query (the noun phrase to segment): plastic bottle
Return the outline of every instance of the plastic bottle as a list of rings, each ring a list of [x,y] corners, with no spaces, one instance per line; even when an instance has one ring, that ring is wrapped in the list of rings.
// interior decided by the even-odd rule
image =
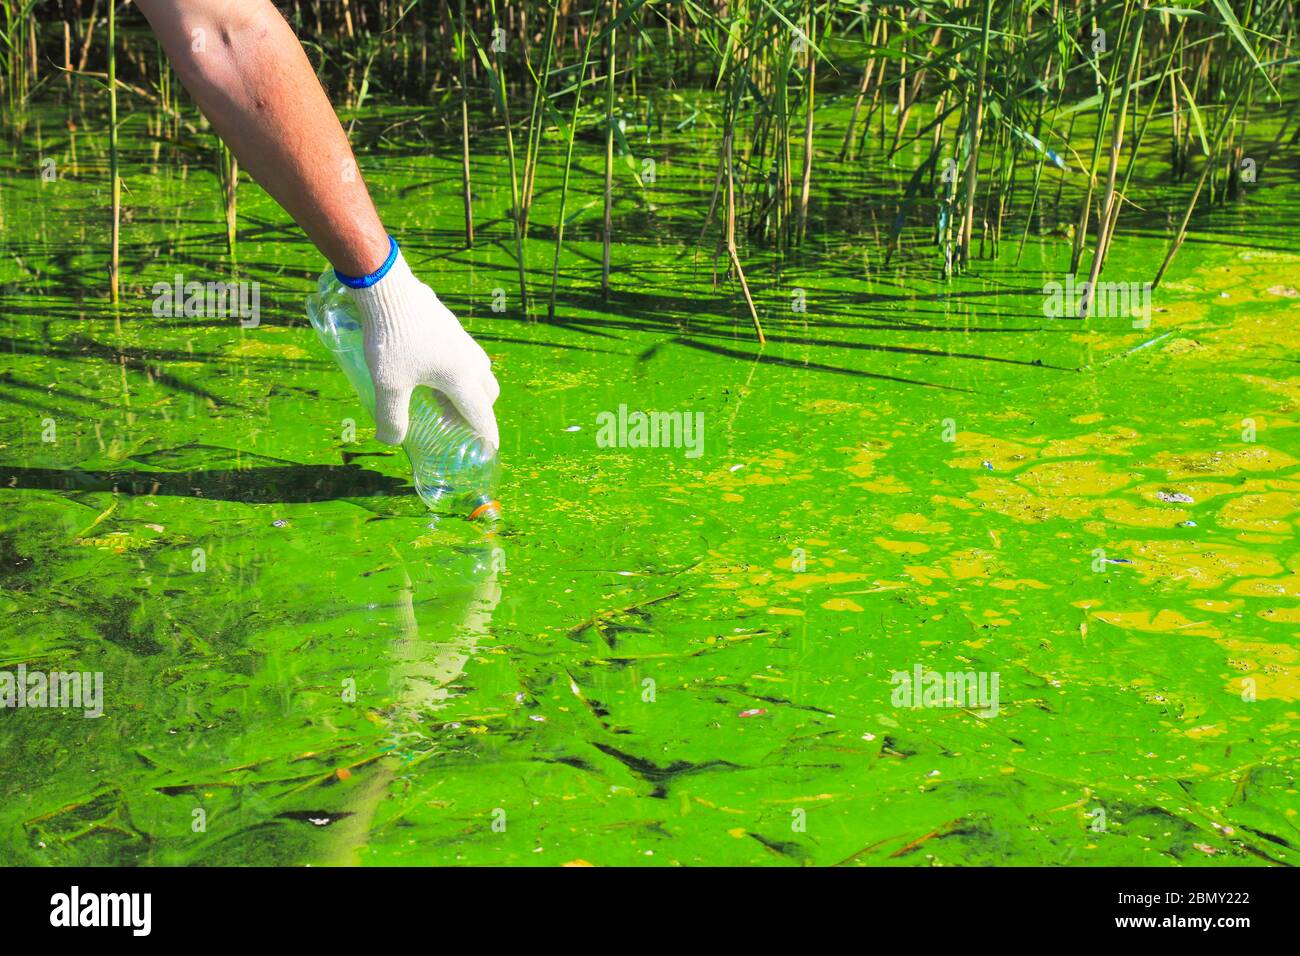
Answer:
[[[409,427],[403,445],[410,462],[415,490],[430,509],[457,514],[474,519],[494,521],[500,518],[500,506],[494,497],[497,467],[496,451],[468,427],[453,405],[435,390],[422,385],[413,391],[409,411]],[[375,388],[364,356],[362,321],[354,303],[328,268],[320,277],[317,291],[307,297],[307,316],[322,342],[345,374],[373,421],[375,406]]]

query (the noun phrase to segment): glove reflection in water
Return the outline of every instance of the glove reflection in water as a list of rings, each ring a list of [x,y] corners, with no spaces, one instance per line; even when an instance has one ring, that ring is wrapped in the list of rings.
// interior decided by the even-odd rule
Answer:
[[[429,731],[438,725],[432,719],[455,693],[455,685],[479,642],[490,638],[492,616],[501,599],[500,576],[505,568],[505,550],[489,535],[479,544],[454,550],[455,570],[421,563],[417,560],[403,560],[398,571],[403,582],[395,602],[370,606],[377,633],[396,630],[396,635],[384,650],[393,702],[386,714],[391,730],[388,754],[363,770],[342,810],[349,814],[320,835],[330,840],[325,850],[326,864],[353,865],[359,863],[378,811],[392,784],[415,758],[436,746]]]

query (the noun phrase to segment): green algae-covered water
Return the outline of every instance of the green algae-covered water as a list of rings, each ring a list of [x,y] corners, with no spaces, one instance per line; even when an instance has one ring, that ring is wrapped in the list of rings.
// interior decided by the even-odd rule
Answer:
[[[34,708],[0,710],[0,859],[9,864],[1292,865],[1300,861],[1295,752],[1300,702],[1300,365],[1296,155],[1278,157],[1243,202],[1200,218],[1139,328],[1128,315],[1048,318],[1043,288],[1067,271],[1071,246],[1038,222],[1019,264],[1014,241],[951,282],[941,279],[932,248],[909,245],[886,265],[883,244],[892,215],[839,198],[860,171],[820,165],[813,211],[825,225],[785,259],[750,248],[745,260],[769,342],[758,348],[737,287],[714,282],[713,238],[695,247],[718,157],[688,132],[645,137],[657,174],[642,190],[626,175],[616,208],[611,297],[600,298],[599,164],[579,156],[555,321],[518,303],[505,166],[499,149],[475,150],[477,247],[461,241],[458,146],[396,108],[358,116],[352,134],[385,220],[413,263],[492,356],[500,383],[504,521],[496,528],[424,512],[397,451],[381,445],[302,314],[321,259],[262,192],[242,184],[236,262],[230,262],[208,140],[153,141],[142,117],[124,117],[123,303],[104,305],[108,217],[101,116],[69,135],[57,110],[36,114],[7,157],[1,204],[0,668],[103,673],[103,716]],[[1143,282],[1155,275],[1188,184],[1168,190],[1152,170],[1141,209],[1126,212],[1104,279]],[[182,280],[258,282],[259,318],[155,313],[156,285]],[[619,410],[679,412],[702,424],[691,447],[631,447],[597,440]],[[559,169],[544,150],[527,269],[539,297],[547,287]],[[936,673],[996,678],[994,702],[898,698],[900,675]],[[897,197],[897,176],[884,171],[880,192]]]

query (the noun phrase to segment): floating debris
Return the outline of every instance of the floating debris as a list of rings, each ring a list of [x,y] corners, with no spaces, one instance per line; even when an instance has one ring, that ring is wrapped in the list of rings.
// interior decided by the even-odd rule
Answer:
[[[563,430],[566,432],[577,432],[581,430],[581,425],[570,425]]]
[[[1178,527],[1185,527],[1192,528],[1197,527],[1197,522],[1189,519],[1178,523]]]
[[[981,466],[988,470],[993,471],[994,467],[990,460],[984,460],[981,462]]]
[[[733,473],[746,466],[742,463],[740,464],[736,464],[730,467],[729,471]]]
[[[1174,334],[1178,329],[1173,329],[1151,339],[1121,353],[1112,356],[1101,363],[1100,367],[1104,367],[1114,362],[1151,346]],[[1082,371],[1092,368],[1091,364],[1082,367]]]
[[[276,819],[289,819],[312,824],[317,827],[327,826],[354,815],[352,811],[344,811],[338,812],[319,810],[308,810],[304,811],[290,811],[282,812],[276,815]]]
[[[284,519],[277,519],[272,522],[273,527],[282,528],[288,526],[288,521]]]
[[[1160,500],[1169,503],[1174,503],[1193,504],[1194,500],[1191,496],[1184,493],[1175,493],[1160,491],[1155,496]]]
[[[767,714],[766,709],[760,708],[741,711],[738,715],[739,718],[749,718],[761,716]]]

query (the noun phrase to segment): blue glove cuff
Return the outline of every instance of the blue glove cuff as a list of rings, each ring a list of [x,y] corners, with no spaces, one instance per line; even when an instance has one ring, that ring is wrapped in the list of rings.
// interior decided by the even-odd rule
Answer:
[[[345,286],[355,289],[369,288],[381,280],[388,273],[395,262],[399,253],[399,248],[395,239],[390,235],[390,249],[387,257],[378,269],[371,273],[360,277],[347,276],[335,269],[334,273],[339,282]]]

